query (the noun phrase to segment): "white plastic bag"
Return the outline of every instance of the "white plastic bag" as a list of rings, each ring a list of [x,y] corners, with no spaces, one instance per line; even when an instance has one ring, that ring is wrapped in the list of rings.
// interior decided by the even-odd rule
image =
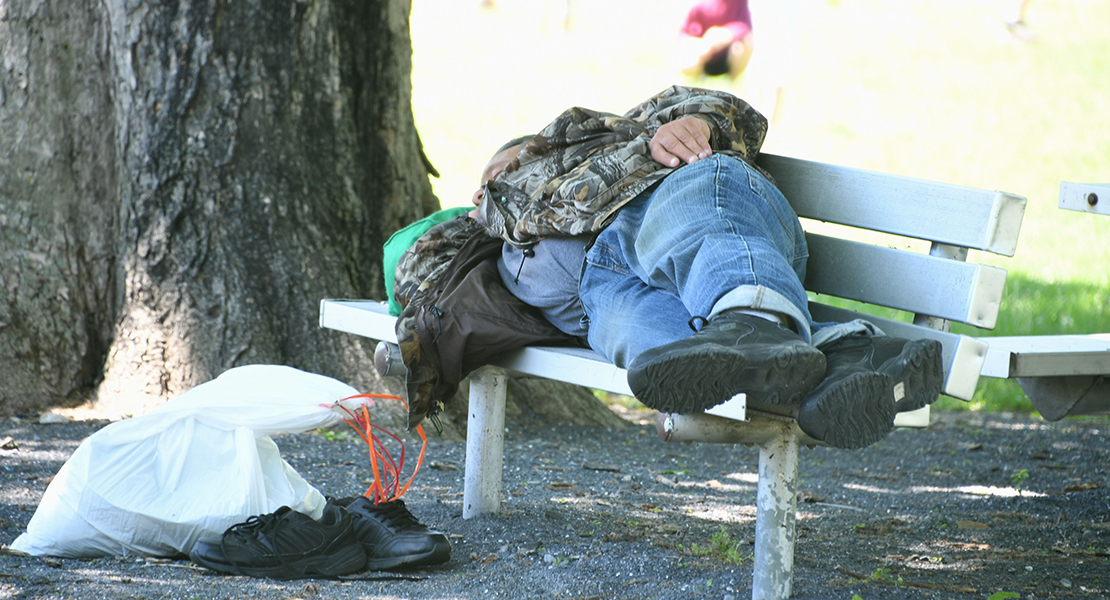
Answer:
[[[338,380],[282,366],[254,365],[234,368],[139,417],[112,423],[83,441],[50,484],[25,533],[12,542],[12,548],[33,554],[66,557],[92,557],[114,555],[172,556],[189,553],[195,541],[220,535],[230,526],[251,516],[269,513],[284,505],[318,518],[326,499],[279,456],[277,446],[268,436],[280,432],[296,432],[337,425],[348,415],[336,403],[359,392]],[[342,404],[352,410],[369,400],[358,397]]]

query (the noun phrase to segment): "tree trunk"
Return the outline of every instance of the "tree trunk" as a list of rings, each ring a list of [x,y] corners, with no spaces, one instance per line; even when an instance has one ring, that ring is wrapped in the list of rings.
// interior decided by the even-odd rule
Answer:
[[[382,0],[282,1],[262,3],[195,1],[179,7],[150,2],[142,10],[128,11],[121,0],[109,4],[120,116],[126,135],[119,135],[121,160],[123,303],[98,398],[109,402],[142,389],[154,402],[179,393],[236,365],[277,362],[340,378],[362,389],[372,384],[365,352],[351,352],[350,341],[317,328],[318,302],[323,297],[381,297],[381,244],[394,229],[437,208],[417,140],[410,105],[407,2]]]
[[[112,80],[114,76],[108,53],[109,29],[98,0],[80,0],[68,3],[13,1],[0,3],[0,413],[25,413],[53,404],[82,402],[99,380],[112,335],[119,302],[118,236],[119,190]]]
[[[4,140],[0,202],[6,302],[0,303],[0,396],[8,413],[65,401],[79,402],[94,392],[99,403],[143,410],[235,366],[254,363],[280,363],[340,378],[360,388],[376,387],[367,350],[356,339],[317,328],[318,302],[322,297],[381,297],[381,242],[397,228],[438,208],[411,116],[408,0],[292,0],[255,3],[188,0],[176,3],[85,0],[77,10],[54,3],[5,3],[0,33],[5,40],[0,119]]]
[[[11,414],[91,400],[106,413],[139,413],[233,367],[257,363],[284,364],[337,378],[366,391],[381,391],[369,342],[318,327],[318,300],[329,297],[382,298],[381,245],[393,231],[439,208],[427,178],[432,167],[424,156],[411,114],[409,0],[177,0],[75,0],[65,3],[11,0],[0,3],[0,316],[0,412]]]

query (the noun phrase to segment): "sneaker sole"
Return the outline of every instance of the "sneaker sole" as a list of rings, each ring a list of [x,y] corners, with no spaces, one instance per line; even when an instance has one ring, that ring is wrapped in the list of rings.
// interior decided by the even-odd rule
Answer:
[[[683,352],[671,352],[628,372],[628,383],[638,399],[647,406],[663,412],[683,414],[700,413],[741,393],[747,394],[749,400],[772,405],[797,405],[804,394],[819,382],[824,373],[824,354],[811,346],[799,344],[781,347],[770,356],[753,361],[744,351],[716,345],[698,346]]]
[[[800,428],[808,435],[833,447],[844,449],[856,449],[868,446],[880,440],[892,431],[895,413],[892,393],[893,381],[889,376],[878,372],[868,371],[853,374],[826,390],[822,390],[805,401],[797,419]]]
[[[904,396],[897,400],[895,412],[904,412],[920,409],[935,402],[943,390],[944,378],[942,346],[933,340],[915,340],[906,345],[900,354],[880,368],[880,371],[889,375],[895,380],[895,399],[899,394],[897,386],[902,385],[901,391]]]
[[[253,567],[218,561],[216,557],[208,557],[195,553],[190,556],[190,560],[208,569],[229,574],[284,580],[312,578],[334,578],[355,573],[364,569],[366,562],[366,555],[356,541],[335,553],[303,558],[287,564]]]
[[[447,562],[450,558],[451,550],[450,545],[436,544],[435,548],[423,553],[397,557],[391,557],[378,559],[368,558],[365,569],[374,571],[413,568],[437,565]]]

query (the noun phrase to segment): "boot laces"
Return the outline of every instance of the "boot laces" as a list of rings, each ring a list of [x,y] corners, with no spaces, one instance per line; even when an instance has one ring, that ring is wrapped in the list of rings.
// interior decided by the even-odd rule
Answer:
[[[228,552],[228,544],[237,545],[243,548],[256,548],[257,543],[273,550],[273,534],[281,520],[281,517],[290,511],[288,507],[283,507],[274,513],[249,517],[246,521],[232,526],[225,532],[220,541],[220,546],[228,560],[237,568],[244,566]],[[284,559],[278,556],[279,560],[284,564]]]
[[[693,316],[688,322],[688,326],[696,333],[706,326],[709,322],[707,318],[702,316]],[[695,321],[699,323],[698,325],[695,325]]]
[[[384,519],[392,526],[399,530],[409,529],[422,526],[407,508],[402,500],[395,500],[393,501],[381,503],[373,506],[375,512]]]
[[[282,511],[280,510],[275,513],[251,516],[245,522],[233,525],[228,529],[227,533],[234,535],[253,537],[258,533],[262,533],[270,531],[276,528],[281,516],[285,514],[288,510]]]

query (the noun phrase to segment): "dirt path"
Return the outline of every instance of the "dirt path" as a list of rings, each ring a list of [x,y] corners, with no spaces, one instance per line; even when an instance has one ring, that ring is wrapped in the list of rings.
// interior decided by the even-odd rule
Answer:
[[[453,559],[443,567],[407,573],[368,573],[358,580],[281,582],[213,575],[184,561],[108,558],[89,561],[0,556],[0,598],[438,598],[750,598],[757,450],[745,447],[663,444],[650,426],[638,426],[619,432],[585,428],[515,424],[507,431],[502,515],[465,521],[461,517],[463,443],[431,441],[426,465],[405,500],[420,520],[453,536]],[[1025,416],[945,413],[927,431],[899,431],[872,447],[855,453],[818,448],[802,450],[794,597],[799,599],[960,598],[1110,598],[1110,424],[1105,419],[1051,423]],[[106,423],[102,420],[56,425],[5,422],[0,429],[0,463],[0,543],[9,544],[26,526],[48,482],[82,439]],[[314,433],[277,436],[283,456],[326,495],[343,496],[364,491],[367,474],[364,446]]]

